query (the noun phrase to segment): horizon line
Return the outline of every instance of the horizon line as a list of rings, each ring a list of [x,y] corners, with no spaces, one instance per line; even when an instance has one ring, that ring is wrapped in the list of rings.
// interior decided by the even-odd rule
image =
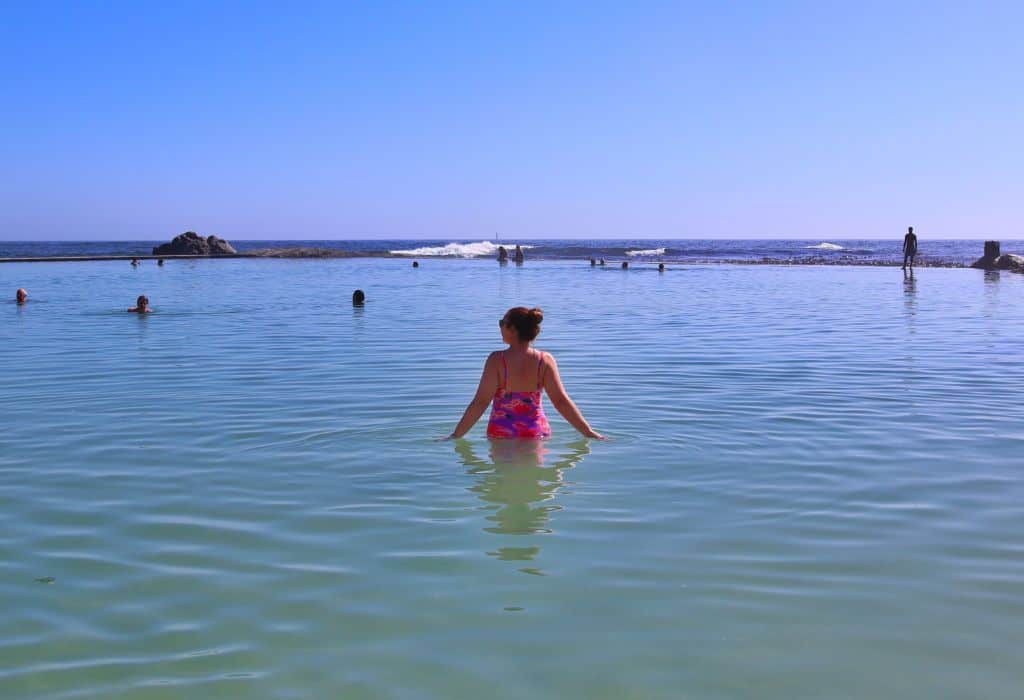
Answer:
[[[363,238],[358,237],[338,238],[294,238],[290,237],[250,238],[233,237],[229,239],[214,233],[206,235],[215,235],[223,240],[252,242],[261,241],[334,241],[338,242],[353,241],[365,242],[380,241],[438,241],[461,242],[485,242],[502,243],[520,241],[577,241],[581,242],[594,241],[824,241],[889,241],[902,239],[902,234],[879,238],[857,238],[841,237],[831,238],[779,237],[757,238],[752,237],[730,238],[721,237],[711,238],[690,237],[684,238],[649,237],[613,237],[567,238],[528,236],[512,238],[500,241],[491,238],[473,237],[405,237],[387,238],[383,237]],[[0,238],[0,243],[122,243],[128,242],[153,243],[166,242],[167,239],[125,238],[102,239],[98,238],[46,239],[12,239]],[[988,237],[969,236],[954,238],[930,238],[926,236],[925,240],[937,241],[986,240],[1024,241],[1024,238]]]

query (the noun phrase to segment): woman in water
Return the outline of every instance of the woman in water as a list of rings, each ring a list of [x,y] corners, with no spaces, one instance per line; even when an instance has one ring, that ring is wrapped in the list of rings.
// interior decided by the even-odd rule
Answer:
[[[487,430],[488,438],[514,438],[537,439],[550,437],[551,431],[541,403],[542,390],[546,390],[557,411],[574,427],[586,437],[605,439],[601,434],[593,430],[563,387],[555,360],[551,355],[532,348],[531,343],[539,333],[544,314],[537,308],[516,307],[509,310],[499,322],[503,342],[508,344],[508,350],[492,352],[486,361],[476,394],[449,438],[460,438],[466,434],[482,415],[488,404],[492,402],[492,410]]]
[[[137,299],[136,307],[130,308],[129,307],[128,312],[137,313],[149,313],[152,311],[149,307],[149,299],[144,295],[140,295]]]

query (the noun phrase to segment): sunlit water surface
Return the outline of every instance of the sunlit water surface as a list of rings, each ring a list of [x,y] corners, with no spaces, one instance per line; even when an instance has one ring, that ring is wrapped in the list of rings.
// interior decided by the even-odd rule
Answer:
[[[27,287],[31,303],[0,302],[0,698],[92,698],[1019,698],[1024,681],[1024,407],[1021,400],[1024,276],[929,268],[906,280],[898,269],[728,266],[619,270],[556,261],[503,268],[480,261],[341,260],[327,261],[207,260],[132,267],[122,262],[0,266],[0,292]],[[569,392],[608,442],[584,441],[550,408],[555,437],[541,446],[486,441],[483,420],[464,441],[442,442],[473,393],[486,352],[499,347],[497,321],[508,305],[541,305],[547,313],[539,346],[556,354]],[[157,311],[147,318],[123,312],[143,292]],[[369,297],[364,309],[349,304],[357,286]]]

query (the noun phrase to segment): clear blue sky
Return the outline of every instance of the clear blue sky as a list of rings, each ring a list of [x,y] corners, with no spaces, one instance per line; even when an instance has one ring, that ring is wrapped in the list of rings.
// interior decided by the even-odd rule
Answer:
[[[357,3],[7,3],[0,26],[0,240],[166,239],[186,229],[233,238],[488,238],[497,230],[503,237],[854,238],[900,237],[908,224],[927,238],[1024,237],[1024,40],[1024,2],[819,2],[571,2]]]

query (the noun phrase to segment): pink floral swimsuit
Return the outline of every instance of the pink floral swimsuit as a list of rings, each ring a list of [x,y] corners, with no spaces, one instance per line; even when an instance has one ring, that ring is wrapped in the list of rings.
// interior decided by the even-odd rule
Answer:
[[[501,355],[504,372],[504,378],[494,397],[487,432],[488,438],[509,438],[532,439],[548,438],[552,433],[542,405],[543,368],[544,353],[540,353],[537,374],[537,389],[533,391],[517,392],[507,391],[508,379],[508,367],[504,351]]]

